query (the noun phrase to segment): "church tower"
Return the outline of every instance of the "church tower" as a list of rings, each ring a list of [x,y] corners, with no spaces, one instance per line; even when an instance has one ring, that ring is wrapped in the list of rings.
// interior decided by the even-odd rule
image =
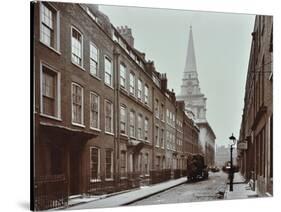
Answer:
[[[205,163],[209,166],[214,166],[215,150],[215,142],[216,136],[208,122],[206,116],[206,98],[204,94],[200,90],[199,80],[197,71],[197,67],[195,54],[192,29],[190,25],[188,44],[185,65],[183,75],[181,88],[180,95],[177,96],[177,100],[185,102],[185,110],[188,116],[193,119],[195,123],[199,128],[199,142],[202,148],[202,152],[205,158]]]
[[[180,94],[177,98],[179,100],[183,100],[185,103],[187,113],[192,112],[194,116],[195,121],[206,121],[206,100],[205,95],[201,93],[200,89],[198,76],[196,62],[196,61],[193,38],[192,28],[190,25],[189,37],[186,57],[185,66],[183,74],[181,89],[181,93]]]

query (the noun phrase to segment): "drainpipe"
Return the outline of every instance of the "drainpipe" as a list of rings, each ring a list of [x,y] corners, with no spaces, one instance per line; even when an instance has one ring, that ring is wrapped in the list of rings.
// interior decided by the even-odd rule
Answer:
[[[117,45],[115,42],[113,53],[114,63],[114,80],[115,84],[114,95],[114,109],[115,113],[114,114],[115,123],[114,130],[115,128],[114,137],[114,152],[113,150],[114,156],[114,164],[113,168],[115,183],[117,182],[117,178],[119,163],[119,151],[120,135],[119,122],[120,118],[119,107],[120,102],[119,98],[120,98],[119,78],[119,59],[120,53]]]

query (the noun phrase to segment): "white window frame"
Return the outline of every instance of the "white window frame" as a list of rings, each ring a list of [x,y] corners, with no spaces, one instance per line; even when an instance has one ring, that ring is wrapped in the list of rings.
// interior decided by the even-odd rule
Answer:
[[[93,162],[92,161],[92,149],[97,149],[98,151],[98,177],[97,179],[93,178],[92,177],[92,173],[90,173],[90,182],[96,182],[101,181],[100,174],[101,174],[100,170],[101,164],[100,152],[100,148],[93,146],[91,147],[90,148],[90,171],[92,171],[91,168]]]
[[[61,73],[56,70],[52,67],[44,62],[40,61],[40,115],[43,116],[54,119],[62,121],[61,120]],[[57,98],[56,102],[57,112],[57,116],[53,116],[45,114],[44,115],[43,104],[43,66],[44,66],[57,74],[57,81],[56,86],[57,84],[57,90],[56,94]]]
[[[163,127],[161,130],[161,140],[162,144],[161,147],[164,148],[165,148],[165,131]]]
[[[129,136],[135,138],[136,136],[136,112],[132,110],[130,110],[129,119]],[[131,123],[131,113],[135,114],[134,115],[134,123]],[[133,135],[131,135],[131,126],[134,126],[134,131]]]
[[[99,130],[100,132],[100,96],[96,93],[91,91],[90,94],[90,128],[94,130]],[[92,115],[91,107],[92,101],[92,95],[94,95],[98,97],[98,124],[97,128],[96,128],[91,125]]]
[[[60,51],[60,11],[56,8],[49,2],[40,2],[40,13],[39,17],[40,23],[39,21],[40,26],[39,27],[40,33],[39,31],[40,42],[45,45],[52,50],[60,55],[61,54]],[[54,36],[56,40],[55,46],[53,47],[50,45],[49,45],[43,41],[41,36],[42,24],[42,5],[44,4],[48,4],[54,11],[55,9],[56,15],[56,28],[54,30]]]
[[[111,167],[110,174],[111,174],[110,178],[107,178],[106,169],[106,151],[105,154],[105,180],[109,181],[113,180],[113,150],[111,149],[107,149],[104,151],[110,150],[111,152],[111,165],[110,169]]]
[[[137,91],[137,95],[138,99],[142,101],[142,98],[143,94],[142,96],[143,92],[143,83],[141,79],[138,79],[138,83],[137,86],[138,84]]]
[[[109,87],[113,88],[113,80],[114,82],[113,77],[113,67],[112,60],[109,56],[105,55],[104,58],[104,81],[105,85],[109,86]],[[107,72],[105,66],[106,60],[110,61],[111,66],[110,71],[110,73]],[[110,77],[110,82],[109,85],[106,81],[106,75],[107,73]]]
[[[147,84],[145,84],[144,91],[144,102],[147,106],[149,103],[149,88]]]
[[[99,79],[100,79],[100,75],[99,64],[99,53],[100,53],[98,48],[96,44],[95,43],[91,41],[89,45],[90,54],[89,52],[90,65],[89,70],[90,70],[90,74],[95,77]],[[97,53],[97,61],[93,60],[95,59],[91,57],[91,47],[92,45],[95,49],[96,47]],[[96,74],[94,74],[91,70],[91,62],[92,60],[97,63]]]
[[[137,123],[137,138],[141,140],[142,138],[143,140],[143,118],[142,114],[138,114]]]
[[[161,118],[160,116],[161,121],[165,122],[165,107],[163,103],[162,102],[160,108],[162,112],[162,115],[160,112],[160,114]]]
[[[71,26],[71,59],[72,63],[80,68],[82,68],[84,71],[84,58],[83,58],[84,56],[83,51],[84,53],[84,49],[83,44],[84,46],[84,40],[82,32],[75,27],[73,26]],[[73,52],[72,48],[73,44],[72,43],[73,33],[73,29],[77,31],[81,36],[81,65],[76,63],[74,60],[73,62],[72,53],[73,55],[72,50]]]
[[[113,135],[113,102],[107,99],[105,99],[104,102],[105,103],[104,106],[104,114],[105,122],[104,129],[105,133],[107,133]],[[110,124],[112,132],[107,131],[106,126],[106,104],[107,102],[111,104],[111,122]]]
[[[126,170],[128,169],[127,162],[127,151],[123,150],[121,150],[121,154],[119,155],[121,155],[123,151],[125,153],[124,157],[125,163],[124,161],[125,165],[125,170],[124,175],[126,176],[122,176],[121,170],[121,166],[122,164],[120,160],[120,173],[121,179],[124,179],[128,177],[126,175],[128,171]],[[121,158],[120,159],[121,161]]]
[[[145,116],[144,123],[144,140],[147,141],[149,140],[149,119],[146,117]],[[147,122],[147,127],[146,125]]]
[[[166,137],[167,149],[170,149],[170,132],[168,131],[166,131]]]
[[[124,105],[120,105],[120,134],[127,135],[127,107]],[[122,116],[121,111],[122,107],[124,109],[125,115],[125,132],[123,132],[125,133],[121,132],[121,114]]]
[[[135,81],[136,77],[134,73],[132,72],[130,72],[129,79],[129,93],[134,96],[135,96],[135,90],[136,84],[135,86],[136,82]],[[131,81],[131,77],[132,76],[133,81],[133,85],[132,87]],[[131,91],[131,87],[132,89],[134,91]]]
[[[155,146],[158,147],[160,147],[160,143],[159,134],[159,127],[157,124],[155,127],[155,136],[158,136],[156,137],[158,138],[155,137],[156,143],[155,141]]]
[[[85,127],[84,122],[84,88],[79,84],[75,82],[72,82],[71,85],[71,121],[72,125],[83,127]],[[81,123],[77,123],[73,121],[73,99],[72,86],[75,85],[81,88],[82,89],[81,93],[82,99],[81,116],[82,116],[81,119]]]
[[[159,100],[157,99],[155,99],[155,107],[154,107],[155,117],[159,119],[159,113],[160,115],[159,110]],[[155,111],[156,107],[157,109],[157,111]],[[157,104],[156,105],[156,103],[157,103]]]
[[[119,81],[120,87],[125,90],[127,89],[126,86],[127,88],[126,83],[127,79],[126,78],[127,73],[127,69],[125,65],[122,63],[120,63],[119,71],[120,70],[119,72],[120,76]],[[124,70],[123,68],[125,76],[122,76],[121,72],[121,68],[123,65]],[[122,79],[124,81],[124,85],[122,85]]]

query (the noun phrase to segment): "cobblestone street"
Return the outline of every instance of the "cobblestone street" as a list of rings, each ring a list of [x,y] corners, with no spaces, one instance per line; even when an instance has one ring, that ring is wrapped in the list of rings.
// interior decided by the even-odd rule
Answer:
[[[226,184],[227,176],[224,172],[219,172],[215,173],[209,172],[209,177],[207,180],[190,183],[186,183],[150,197],[137,202],[130,204],[133,205],[144,205],[161,204],[184,203],[188,202],[201,201],[218,200],[219,198],[217,194],[220,191],[224,191]]]

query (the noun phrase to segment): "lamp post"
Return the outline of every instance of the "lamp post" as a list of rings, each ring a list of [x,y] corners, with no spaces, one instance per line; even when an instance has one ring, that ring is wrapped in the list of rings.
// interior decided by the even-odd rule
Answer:
[[[232,132],[232,134],[229,138],[232,142],[232,144],[230,146],[230,170],[229,174],[230,184],[230,191],[233,191],[233,181],[234,177],[233,162],[232,154],[233,152],[233,146],[235,145],[236,139],[233,134]]]

